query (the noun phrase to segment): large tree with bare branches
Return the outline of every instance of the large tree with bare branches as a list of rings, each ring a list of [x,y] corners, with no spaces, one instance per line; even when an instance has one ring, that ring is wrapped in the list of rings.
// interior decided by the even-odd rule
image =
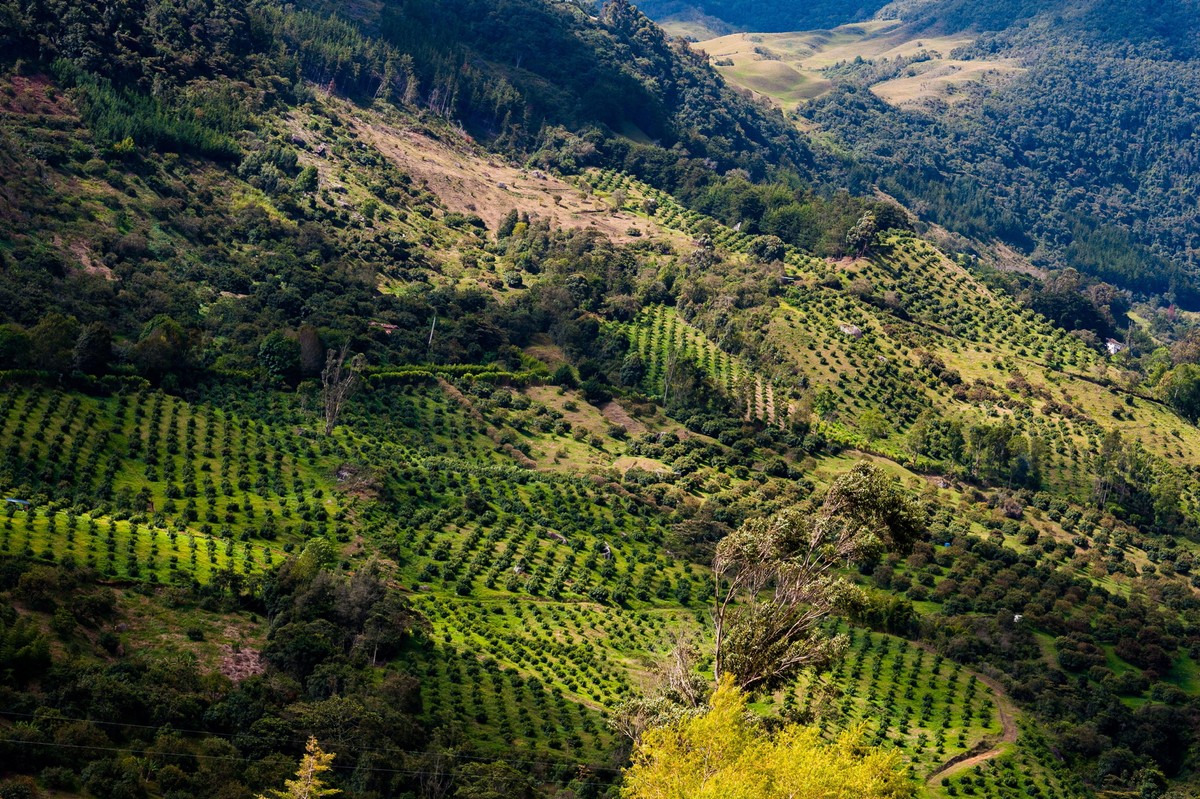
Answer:
[[[823,634],[819,624],[837,609],[853,605],[859,594],[853,585],[838,573],[840,569],[892,546],[904,551],[911,547],[922,524],[916,504],[896,483],[870,464],[860,464],[837,480],[820,503],[806,503],[771,516],[750,520],[719,544],[714,561],[715,678],[729,674],[742,689],[769,689],[788,681],[802,668],[827,666],[842,652],[844,640]]]
[[[362,372],[366,364],[365,355],[355,354],[348,364],[349,345],[345,344],[338,351],[330,350],[327,355],[326,364],[321,376],[322,380],[325,415],[325,434],[330,435],[335,428],[345,403],[357,387]]]

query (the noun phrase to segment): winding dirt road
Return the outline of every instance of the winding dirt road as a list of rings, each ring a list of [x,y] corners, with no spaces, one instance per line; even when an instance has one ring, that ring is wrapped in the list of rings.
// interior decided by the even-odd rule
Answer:
[[[952,758],[933,771],[925,781],[931,786],[935,781],[997,757],[1003,752],[1006,745],[1014,743],[1017,739],[1016,710],[1012,701],[1001,684],[988,676],[969,670],[965,670],[994,692],[1002,729],[1000,734],[987,736],[969,750]],[[934,650],[922,646],[929,651]]]

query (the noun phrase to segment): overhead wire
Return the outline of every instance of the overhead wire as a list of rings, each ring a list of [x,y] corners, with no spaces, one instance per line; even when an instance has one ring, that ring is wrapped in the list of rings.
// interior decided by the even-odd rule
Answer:
[[[327,739],[327,743],[344,751],[356,752],[360,755],[373,754],[401,754],[421,757],[426,756],[444,756],[449,758],[482,762],[503,762],[510,765],[541,766],[552,768],[570,767],[585,768],[591,771],[619,773],[622,769],[577,761],[558,761],[494,757],[453,752],[428,750],[409,750],[396,747],[368,747],[350,744],[340,740]],[[57,715],[42,716],[32,713],[0,709],[0,716],[13,716],[32,719],[43,718],[47,721],[82,722],[105,726],[150,730],[165,730],[175,734],[222,738],[231,741],[245,734],[235,734],[175,727],[168,723],[161,725],[150,725]],[[303,746],[307,739],[289,738],[282,742]],[[49,742],[23,741],[28,744],[35,745]],[[125,748],[113,751],[130,751]]]

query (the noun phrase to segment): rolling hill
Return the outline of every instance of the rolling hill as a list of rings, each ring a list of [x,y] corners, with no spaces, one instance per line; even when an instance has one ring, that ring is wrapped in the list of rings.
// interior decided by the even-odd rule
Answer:
[[[599,9],[530,0],[495,6],[459,0],[346,4],[192,3],[182,23],[134,0],[113,4],[103,26],[86,9],[39,2],[4,3],[6,61],[0,99],[0,796],[252,797],[284,783],[311,736],[335,757],[328,781],[349,797],[619,796],[631,749],[632,708],[713,676],[713,552],[747,522],[795,508],[817,513],[849,478],[874,474],[910,501],[920,529],[911,545],[837,565],[855,597],[818,628],[845,656],[749,698],[766,731],[794,721],[831,743],[849,729],[907,766],[905,795],[1082,797],[1195,790],[1200,683],[1200,366],[1187,314],[1156,322],[1087,281],[1025,280],[917,230],[910,215],[779,114],[736,93],[701,58],[621,1]],[[802,114],[851,92],[833,72],[847,46],[905,58],[912,48],[892,22],[753,43],[784,55],[757,78],[768,96],[792,74],[823,74]]]
[[[789,32],[731,4],[716,15],[745,33],[698,43],[726,78],[793,111],[804,130],[825,132],[837,152],[849,154],[871,168],[873,182],[927,219],[975,241],[997,240],[1020,251],[1043,269],[1073,268],[1136,293],[1192,309],[1197,305],[1195,248],[1188,232],[1195,222],[1195,108],[1185,98],[1196,84],[1195,4],[1182,1],[1143,7],[1122,3],[1090,2],[972,4],[952,2],[897,2],[876,10],[874,19],[863,24],[856,8],[845,7],[818,31]],[[1155,87],[1177,87],[1180,93],[1156,91]]]

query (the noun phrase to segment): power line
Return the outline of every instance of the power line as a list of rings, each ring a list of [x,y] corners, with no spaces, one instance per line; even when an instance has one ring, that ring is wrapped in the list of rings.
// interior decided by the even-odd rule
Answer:
[[[148,750],[50,742],[8,739],[3,743],[21,745],[38,746],[65,749],[97,751],[144,756],[190,758],[231,762],[254,763],[259,762],[252,758],[216,755],[205,755],[186,753],[162,752]],[[400,774],[410,776],[438,776],[444,773],[437,771],[330,765],[333,769],[347,771],[364,771],[378,773]],[[585,784],[603,786],[609,783],[595,780],[581,782]]]
[[[582,767],[594,771],[619,773],[622,769],[575,761],[552,761],[495,757],[433,751],[407,750],[396,747],[385,748],[356,746],[335,739],[332,744],[340,749],[361,754],[401,754],[419,756],[443,756],[459,759],[483,762],[501,762],[518,765],[534,765],[555,768],[565,766]],[[82,722],[105,726],[152,730],[160,730],[167,728],[168,732],[233,740],[238,736],[234,734],[179,728],[169,725],[150,725],[62,716],[43,717],[47,721]],[[13,716],[33,719],[40,718],[35,714],[0,709],[0,715]],[[307,739],[289,738],[283,742],[299,745],[306,743]]]

